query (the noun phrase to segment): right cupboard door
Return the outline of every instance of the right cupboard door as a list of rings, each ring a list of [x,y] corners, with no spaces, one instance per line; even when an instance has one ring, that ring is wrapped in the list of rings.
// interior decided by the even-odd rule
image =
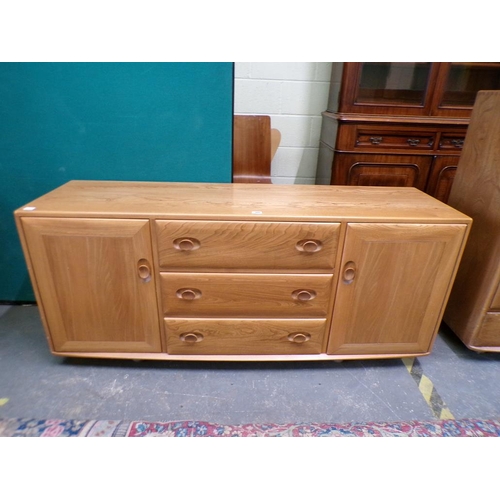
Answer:
[[[422,354],[429,352],[439,325],[466,231],[466,224],[412,224],[348,223],[327,354],[357,355]]]

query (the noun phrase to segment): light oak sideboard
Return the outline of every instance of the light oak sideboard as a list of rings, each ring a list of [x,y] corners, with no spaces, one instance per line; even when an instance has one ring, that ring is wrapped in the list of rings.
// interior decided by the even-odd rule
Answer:
[[[50,349],[55,355],[89,357],[170,360],[334,360],[415,356],[430,354],[470,228],[471,218],[414,188],[248,184],[223,184],[72,181],[14,211],[15,218]]]
[[[467,211],[475,220],[448,303],[444,317],[446,323],[470,350],[482,352],[500,352],[500,91],[480,91],[477,96],[455,182],[451,191],[449,204],[459,210]]]

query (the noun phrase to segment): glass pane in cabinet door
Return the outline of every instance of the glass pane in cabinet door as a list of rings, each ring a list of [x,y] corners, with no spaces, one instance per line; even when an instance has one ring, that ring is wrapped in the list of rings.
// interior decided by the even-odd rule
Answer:
[[[364,62],[362,66],[360,80],[355,103],[377,104],[384,105],[423,105],[431,68],[431,63],[399,62]]]
[[[444,90],[441,106],[463,106],[472,107],[475,101],[476,94],[480,90],[496,90],[500,89],[500,63],[490,63],[486,62],[476,63],[468,63],[458,62],[451,64]]]

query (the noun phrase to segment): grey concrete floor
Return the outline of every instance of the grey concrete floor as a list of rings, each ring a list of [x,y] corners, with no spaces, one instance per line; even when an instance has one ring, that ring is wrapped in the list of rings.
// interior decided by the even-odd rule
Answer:
[[[53,356],[48,349],[36,306],[0,306],[0,418],[148,420],[153,421],[180,420],[200,420],[223,424],[260,423],[305,423],[390,422],[410,420],[435,420],[439,418],[400,359],[333,362],[299,362],[255,363],[143,362],[65,358]],[[419,365],[454,418],[498,418],[500,414],[500,354],[476,354],[466,349],[454,335],[443,325],[430,356],[418,358]]]

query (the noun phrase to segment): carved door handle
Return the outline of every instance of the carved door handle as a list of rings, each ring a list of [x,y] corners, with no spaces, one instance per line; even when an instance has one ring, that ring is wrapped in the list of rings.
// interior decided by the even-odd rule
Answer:
[[[137,273],[139,278],[145,283],[149,282],[151,279],[151,267],[149,263],[146,259],[140,259],[137,264]]]
[[[351,284],[354,280],[356,276],[356,266],[354,262],[350,261],[345,264],[343,274],[343,280],[345,284]]]

